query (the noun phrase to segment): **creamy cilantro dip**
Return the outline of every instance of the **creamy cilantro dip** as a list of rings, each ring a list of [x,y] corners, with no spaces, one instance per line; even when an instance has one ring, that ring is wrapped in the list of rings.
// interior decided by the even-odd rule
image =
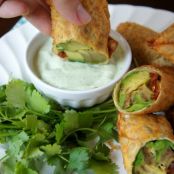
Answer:
[[[116,60],[112,59],[109,64],[91,64],[76,62],[65,61],[65,60],[59,57],[52,52],[52,45],[51,40],[48,40],[40,49],[38,52],[37,57],[37,70],[39,75],[42,80],[49,84],[53,86],[61,89],[72,90],[87,90],[100,87],[103,86],[113,80],[116,74],[116,65],[115,67]]]

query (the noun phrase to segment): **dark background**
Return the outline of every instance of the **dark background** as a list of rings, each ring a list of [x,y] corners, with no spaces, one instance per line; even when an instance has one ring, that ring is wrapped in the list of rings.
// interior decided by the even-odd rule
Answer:
[[[174,11],[174,5],[172,5],[172,0],[107,0],[110,2],[108,3],[115,4],[125,4],[140,5],[152,7],[157,8],[164,9],[172,11]],[[19,18],[11,19],[1,19],[0,17],[0,36],[1,36],[5,33],[11,29],[11,28],[16,22]]]

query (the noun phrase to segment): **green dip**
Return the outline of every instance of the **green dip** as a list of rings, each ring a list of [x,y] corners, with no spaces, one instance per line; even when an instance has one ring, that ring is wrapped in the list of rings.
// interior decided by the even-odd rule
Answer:
[[[105,85],[114,79],[114,78],[116,74],[116,60],[112,58],[108,64],[92,64],[77,62],[66,61],[62,58],[59,57],[52,52],[52,47],[51,40],[48,40],[39,50],[37,56],[36,60],[37,60],[36,66],[39,77],[44,81],[49,84],[53,86],[61,89],[72,90],[87,90],[97,88]],[[117,57],[118,56],[114,56],[112,57]]]

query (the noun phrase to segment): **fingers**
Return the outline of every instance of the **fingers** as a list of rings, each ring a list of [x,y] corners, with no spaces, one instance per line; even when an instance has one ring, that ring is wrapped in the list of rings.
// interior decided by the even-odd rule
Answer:
[[[60,13],[63,16],[68,20],[73,23],[79,25],[87,24],[91,19],[91,17],[81,4],[80,1],[81,0],[53,0],[54,3],[56,8]]]
[[[0,17],[3,18],[9,18],[16,17],[21,15],[25,15],[29,13],[29,8],[23,1],[15,0],[8,0],[6,1],[0,0]]]
[[[42,32],[48,35],[50,35],[51,29],[51,23],[50,16],[47,10],[42,6],[38,5],[36,9],[35,7],[35,10],[30,13],[24,17],[29,21],[37,28]]]

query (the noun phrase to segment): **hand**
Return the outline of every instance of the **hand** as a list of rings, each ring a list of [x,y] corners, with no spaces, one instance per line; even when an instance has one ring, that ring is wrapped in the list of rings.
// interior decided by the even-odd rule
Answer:
[[[0,17],[3,18],[10,18],[20,16],[24,16],[28,20],[41,31],[47,34],[50,34],[51,29],[50,10],[48,6],[44,1],[45,0],[0,0]],[[88,13],[83,7],[80,2],[80,0],[53,0],[54,4],[56,8],[62,16],[63,16],[68,20],[73,23],[78,25],[82,25],[88,23],[91,19],[90,15]]]

